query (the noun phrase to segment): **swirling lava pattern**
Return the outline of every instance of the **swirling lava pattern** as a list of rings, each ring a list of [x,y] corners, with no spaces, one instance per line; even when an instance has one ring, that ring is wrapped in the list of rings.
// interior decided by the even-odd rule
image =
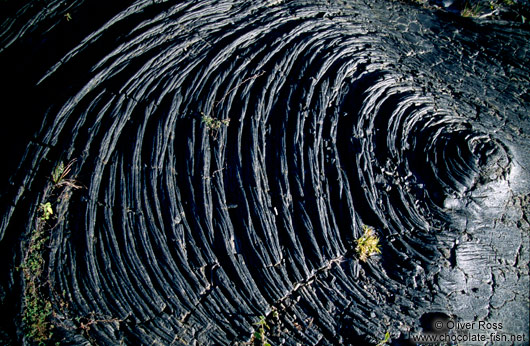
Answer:
[[[396,339],[415,329],[422,314],[431,311],[453,312],[451,296],[445,296],[439,283],[444,262],[463,261],[451,246],[462,230],[457,227],[475,191],[482,191],[482,198],[507,200],[491,186],[505,186],[517,178],[514,154],[502,136],[467,114],[479,112],[468,104],[460,105],[443,83],[451,84],[458,76],[435,79],[415,70],[444,69],[431,58],[440,55],[449,67],[457,65],[457,52],[430,45],[411,29],[406,36],[400,26],[419,21],[430,30],[429,39],[441,34],[432,14],[408,7],[414,18],[399,10],[405,4],[372,2],[276,1],[187,1],[176,4],[141,0],[122,10],[77,45],[41,78],[38,89],[59,91],[51,105],[35,142],[21,167],[31,172],[23,183],[36,191],[43,187],[33,177],[46,176],[57,161],[77,158],[70,175],[87,188],[71,192],[57,206],[57,226],[53,229],[48,267],[58,323],[71,343],[126,344],[242,344],[249,341],[260,315],[266,316],[273,329],[267,334],[275,344],[304,345],[354,344],[381,339],[388,329]],[[382,254],[362,263],[355,254],[355,241],[362,233],[362,224],[373,225],[381,238]],[[486,70],[479,59],[463,63],[462,71]],[[75,323],[75,316],[97,321],[81,331]],[[435,52],[432,56],[417,54],[415,47]],[[480,215],[481,205],[478,201],[469,217]],[[222,121],[209,126],[205,120]]]

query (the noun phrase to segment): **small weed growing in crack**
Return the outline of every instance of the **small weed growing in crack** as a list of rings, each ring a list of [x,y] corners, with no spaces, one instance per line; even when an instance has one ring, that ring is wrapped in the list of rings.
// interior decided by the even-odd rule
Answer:
[[[46,345],[50,344],[55,326],[52,320],[54,313],[50,293],[50,284],[47,276],[46,259],[48,252],[47,246],[49,242],[51,231],[55,224],[54,211],[55,201],[63,197],[68,189],[63,189],[59,197],[54,197],[57,189],[61,187],[80,188],[75,180],[66,178],[75,160],[71,160],[66,166],[62,161],[57,165],[51,173],[51,182],[45,189],[43,200],[38,206],[34,228],[29,235],[29,240],[25,250],[25,254],[20,268],[23,274],[25,286],[24,288],[22,320],[24,325],[25,335],[29,342],[41,345]],[[51,195],[52,199],[48,200]]]
[[[384,339],[379,342],[376,346],[383,346],[389,343],[390,339],[390,333],[387,331],[385,334]]]
[[[477,17],[481,14],[482,8],[479,3],[472,5],[468,2],[467,1],[464,8],[461,12],[461,16],[464,17],[473,17],[473,18]]]
[[[219,130],[222,126],[227,126],[231,120],[228,118],[220,120],[215,118],[211,116],[209,116],[201,112],[202,116],[201,118],[203,123],[204,123],[209,130],[215,130],[215,131]]]
[[[230,119],[228,118],[220,120],[211,116],[207,115],[202,112],[201,111],[202,116],[201,118],[206,127],[210,132],[212,134],[213,134],[214,139],[217,139],[217,135],[221,127],[228,126]]]
[[[77,161],[74,158],[65,165],[63,161],[59,162],[52,172],[51,177],[54,186],[52,187],[57,188],[63,186],[73,187],[71,188],[77,189],[81,188],[76,180],[72,179],[66,179],[66,175],[67,176],[71,170],[72,165]]]
[[[258,342],[258,345],[265,346],[272,346],[267,341],[266,332],[265,328],[269,329],[270,331],[270,328],[266,321],[264,316],[260,316],[260,317],[259,321],[254,324],[258,327],[258,330],[254,333],[253,338],[254,336],[254,340]]]
[[[32,340],[40,345],[44,345],[53,335],[52,331],[53,327],[50,322],[50,318],[52,314],[52,309],[51,302],[45,298],[42,287],[45,285],[44,273],[45,275],[45,261],[43,257],[43,253],[49,238],[49,232],[43,229],[45,224],[53,212],[50,202],[40,204],[39,208],[42,214],[39,218],[36,229],[32,232],[29,243],[22,266],[21,266],[26,284],[24,301],[25,307],[22,319],[26,327],[26,335]]]
[[[375,233],[373,227],[365,225],[362,226],[364,233],[358,240],[357,238],[357,243],[356,250],[360,260],[364,262],[371,256],[376,254],[380,254],[381,252],[379,243],[379,239]]]
[[[53,214],[53,209],[50,202],[45,202],[47,203],[41,203],[39,206],[39,211],[43,214],[38,218],[43,221],[48,221]]]

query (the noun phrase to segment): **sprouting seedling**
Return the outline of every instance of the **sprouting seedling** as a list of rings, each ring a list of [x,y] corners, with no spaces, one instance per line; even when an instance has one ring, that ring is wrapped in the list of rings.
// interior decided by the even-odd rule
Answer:
[[[364,233],[358,240],[357,238],[357,243],[356,250],[358,254],[361,261],[366,261],[370,256],[381,253],[379,242],[379,239],[375,233],[373,227],[365,225],[362,226]]]
[[[384,339],[379,342],[376,346],[383,346],[387,344],[390,340],[390,334],[388,330],[385,334]]]
[[[255,339],[260,341],[261,345],[262,346],[272,346],[267,342],[265,332],[265,328],[270,329],[269,325],[267,324],[264,316],[260,316],[260,317],[259,321],[254,324],[258,326],[258,330],[254,333],[254,337]]]

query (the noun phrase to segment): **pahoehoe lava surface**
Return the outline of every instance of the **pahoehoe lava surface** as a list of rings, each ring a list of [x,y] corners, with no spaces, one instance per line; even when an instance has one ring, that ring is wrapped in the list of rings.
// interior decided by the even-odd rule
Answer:
[[[85,188],[66,190],[54,206],[56,216],[45,258],[57,337],[65,344],[136,345],[228,345],[249,342],[260,315],[267,316],[272,329],[266,333],[273,345],[362,344],[381,340],[386,331],[402,343],[435,313],[466,321],[502,321],[503,333],[528,334],[529,308],[529,191],[530,145],[529,98],[530,34],[525,26],[462,19],[393,1],[139,1],[101,8],[90,2],[30,2],[3,22],[0,34],[0,68],[5,77],[3,148],[9,151],[1,207],[0,244],[2,263],[0,293],[2,309],[0,340],[16,343],[22,341],[23,277],[19,270],[25,242],[39,216],[38,205],[44,201],[51,171],[61,161],[76,160],[69,175]],[[382,254],[361,263],[354,250],[364,224],[374,226],[381,240]],[[201,120],[206,117],[226,121],[211,129]]]

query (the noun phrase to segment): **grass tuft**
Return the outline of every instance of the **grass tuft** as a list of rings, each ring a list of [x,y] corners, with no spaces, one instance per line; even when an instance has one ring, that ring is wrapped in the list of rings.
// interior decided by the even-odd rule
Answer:
[[[473,5],[468,2],[466,2],[466,3],[460,14],[461,14],[462,17],[468,17],[475,18],[480,16],[483,9],[481,5],[478,2]]]

